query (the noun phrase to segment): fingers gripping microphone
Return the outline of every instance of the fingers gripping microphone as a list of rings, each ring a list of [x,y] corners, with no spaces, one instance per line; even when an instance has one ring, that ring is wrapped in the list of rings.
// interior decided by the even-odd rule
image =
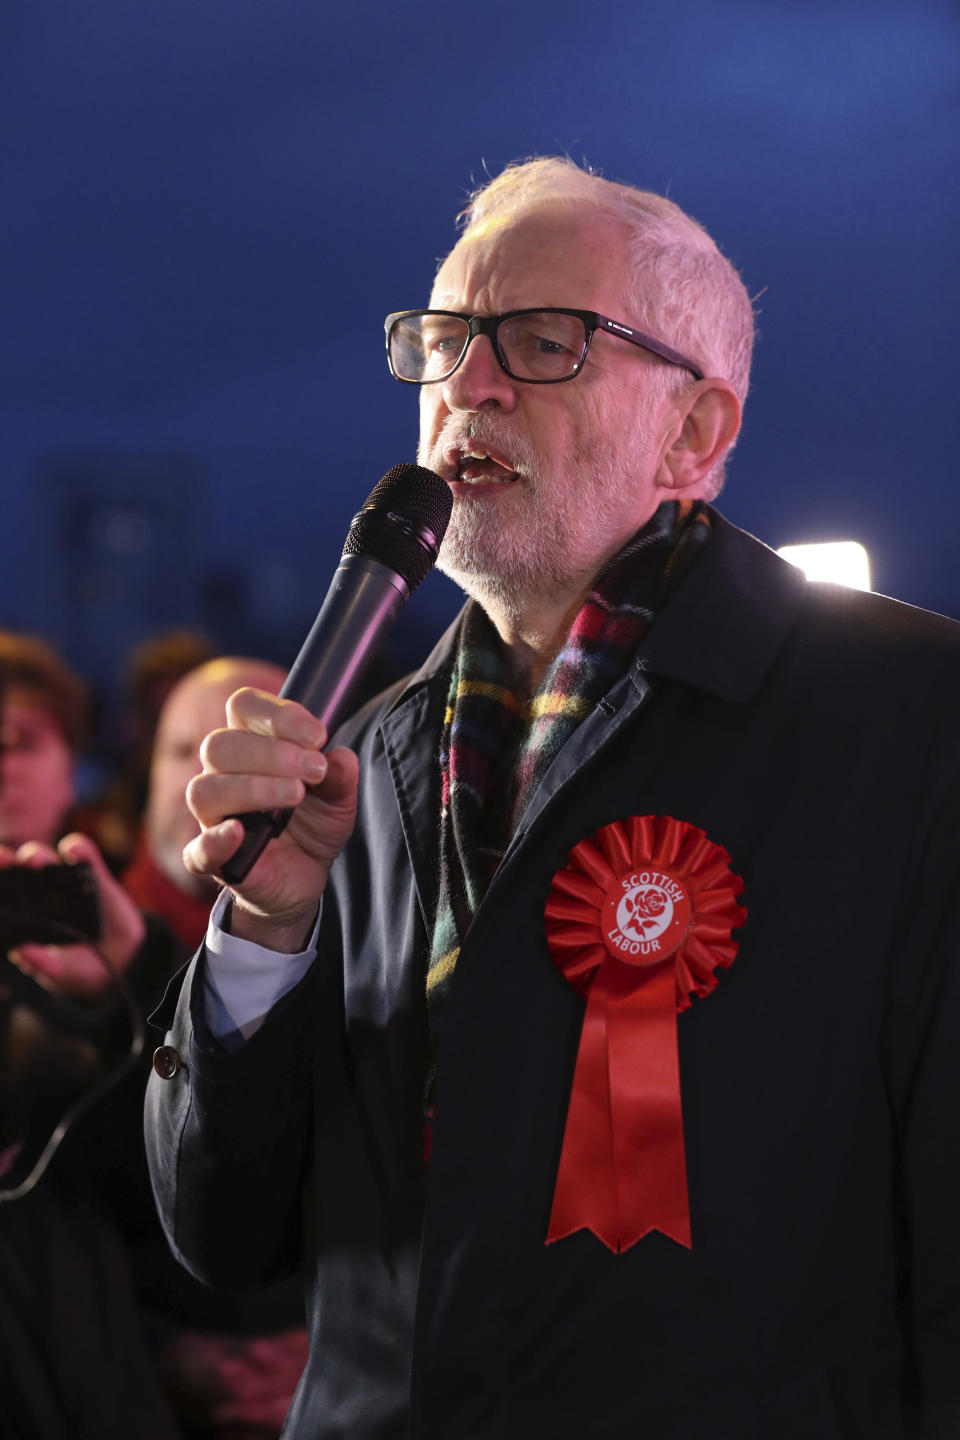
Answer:
[[[410,463],[393,467],[376,486],[350,526],[338,568],[312,628],[279,694],[300,703],[325,724],[329,735],[346,716],[357,686],[403,605],[434,564],[452,509],[452,494],[446,483],[431,471]],[[245,877],[272,837],[281,834],[292,813],[290,809],[240,815],[246,833],[236,854],[220,868],[226,884],[237,884]]]

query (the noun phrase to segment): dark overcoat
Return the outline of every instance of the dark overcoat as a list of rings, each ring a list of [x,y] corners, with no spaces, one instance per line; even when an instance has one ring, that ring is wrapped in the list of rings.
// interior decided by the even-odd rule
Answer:
[[[213,1284],[246,1285],[305,1261],[313,1353],[285,1432],[303,1440],[522,1440],[541,1435],[557,1440],[894,1440],[923,1408],[923,1435],[950,1435],[960,1403],[960,625],[878,596],[808,582],[769,550],[716,515],[712,540],[652,626],[627,671],[566,744],[536,792],[464,941],[440,1037],[432,1152],[426,1183],[422,1163],[423,1088],[431,1054],[423,993],[428,925],[436,904],[439,789],[436,754],[453,640],[448,635],[414,679],[370,705],[342,735],[361,755],[361,818],[325,894],[319,961],[240,1050],[220,1054],[192,1031],[193,973],[165,1016],[184,1065],[171,1080],[152,1079],[147,1122],[155,1187],[173,1248]],[[616,1255],[587,1230],[544,1244],[585,1005],[551,963],[543,912],[553,877],[577,842],[614,820],[646,814],[688,821],[729,852],[748,913],[734,965],[677,1022],[693,1248],[655,1232]]]

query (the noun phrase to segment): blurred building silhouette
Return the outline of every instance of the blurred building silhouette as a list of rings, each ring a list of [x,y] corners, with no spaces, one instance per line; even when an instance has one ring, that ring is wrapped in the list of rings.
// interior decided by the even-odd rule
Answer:
[[[40,478],[49,537],[50,564],[44,581],[45,621],[75,665],[99,687],[110,689],[116,682],[127,654],[155,631],[202,624],[197,566],[197,502],[204,485],[204,474],[190,456],[174,453],[147,454],[94,451],[49,454],[41,463]]]
[[[52,638],[93,689],[95,743],[82,779],[82,790],[94,794],[129,749],[131,715],[126,673],[135,651],[169,632],[189,632],[210,642],[213,652],[257,655],[291,665],[322,601],[334,566],[323,565],[307,577],[297,573],[288,556],[274,552],[250,560],[217,554],[209,532],[208,477],[203,466],[186,452],[145,452],[93,449],[52,452],[40,460],[38,480],[44,564],[30,595],[30,629]],[[370,673],[362,694],[370,694],[419,661],[428,645],[401,623]]]

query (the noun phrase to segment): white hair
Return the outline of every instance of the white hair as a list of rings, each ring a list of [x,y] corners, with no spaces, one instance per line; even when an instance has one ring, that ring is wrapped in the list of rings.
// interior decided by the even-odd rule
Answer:
[[[631,292],[624,298],[634,306],[630,321],[689,357],[705,376],[727,379],[743,404],[748,390],[755,327],[752,302],[738,272],[701,225],[666,197],[602,178],[565,157],[541,157],[509,165],[500,175],[474,192],[458,218],[465,237],[489,221],[543,204],[586,205],[627,225],[633,272]],[[692,382],[686,373],[662,361],[657,369],[664,394],[679,393]],[[712,499],[723,486],[725,455],[708,477],[706,492]]]

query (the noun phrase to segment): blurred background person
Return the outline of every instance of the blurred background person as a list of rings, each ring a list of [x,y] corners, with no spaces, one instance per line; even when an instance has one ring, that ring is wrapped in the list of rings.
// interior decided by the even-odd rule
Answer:
[[[75,1119],[46,1172],[30,1192],[0,1206],[0,1434],[51,1439],[72,1436],[269,1440],[278,1433],[307,1356],[299,1281],[238,1300],[196,1283],[172,1258],[159,1226],[147,1182],[141,1123],[142,1093],[153,1046],[149,1037],[139,1063]],[[98,947],[124,976],[141,1017],[147,1015],[205,927],[213,885],[186,874],[179,857],[197,829],[183,798],[205,732],[225,722],[226,698],[243,684],[278,691],[285,672],[265,661],[226,657],[208,662],[175,681],[161,710],[150,767],[146,811],[127,893],[113,877],[90,835],[64,832],[75,818],[75,764],[87,731],[86,688],[44,641],[0,632],[6,693],[0,713],[9,753],[0,776],[13,780],[0,841],[0,867],[34,867],[86,860],[94,869],[104,924]],[[123,1060],[131,1038],[118,989],[92,946],[23,943],[15,947],[17,994],[0,1003],[0,1081],[7,1086],[9,1133],[0,1137],[0,1188],[13,1189],[65,1112]],[[58,1006],[66,1020],[88,1019],[81,1036],[58,1026]],[[82,1337],[72,1337],[80,1312],[85,1318]],[[122,1383],[110,1379],[114,1366],[122,1369]]]
[[[136,1297],[126,1248],[80,1149],[57,1157],[33,1187],[22,1186],[52,1129],[73,1102],[92,1090],[105,1075],[100,1040],[109,1051],[117,1030],[113,995],[83,1012],[57,1009],[55,982],[34,985],[0,955],[0,1285],[0,1434],[23,1440],[69,1440],[89,1436],[104,1440],[176,1440],[180,1433],[165,1398]],[[0,867],[41,866],[64,859],[86,859],[107,874],[92,842],[77,833],[63,840],[63,852],[53,848],[69,825],[76,795],[75,770],[87,729],[87,689],[49,644],[33,636],[0,630]],[[124,898],[105,926],[100,945],[115,965],[126,966],[144,938],[144,924],[134,905]],[[71,994],[106,991],[108,971],[88,953],[66,986]],[[130,1049],[128,1026],[119,1050]]]
[[[214,644],[203,632],[192,630],[164,630],[152,636],[129,652],[123,666],[120,703],[100,713],[95,729],[96,755],[89,757],[99,778],[90,788],[93,797],[77,814],[78,827],[95,838],[115,874],[130,864],[146,804],[151,756],[159,715],[171,691],[185,675],[217,654]]]
[[[177,1411],[190,1436],[245,1437],[256,1440],[278,1434],[308,1353],[300,1279],[245,1297],[222,1296],[198,1284],[174,1261],[155,1217],[142,1218],[152,1203],[148,1191],[139,1110],[130,1144],[138,1146],[137,1193],[125,1206],[127,1215],[141,1217],[128,1229],[141,1296],[158,1339],[164,1378]],[[187,782],[200,771],[199,746],[209,730],[224,726],[227,698],[245,685],[277,694],[286,671],[268,661],[247,657],[216,657],[190,671],[172,688],[159,714],[150,766],[146,808],[132,863],[120,881],[141,910],[166,922],[178,941],[179,959],[186,961],[205,934],[209,912],[219,888],[215,881],[188,873],[182,864],[182,850],[200,829],[185,802]],[[128,1186],[132,1171],[119,1178]]]
[[[88,698],[85,683],[75,675],[51,646],[36,636],[0,630],[0,843],[14,848],[28,841],[53,842],[65,832],[76,800],[75,765],[87,736]]]
[[[185,947],[184,959],[188,958],[204,936],[210,909],[220,887],[205,876],[196,876],[184,869],[182,850],[200,831],[186,804],[185,793],[189,780],[201,770],[199,747],[207,732],[224,725],[227,698],[243,685],[278,693],[286,671],[268,661],[244,657],[217,657],[193,669],[174,686],[160,712],[149,770],[149,784],[144,821],[136,843],[133,862],[122,876],[123,885],[142,910],[162,916]]]
[[[134,648],[127,657],[124,667],[124,683],[128,704],[124,722],[126,747],[129,758],[125,768],[131,793],[131,812],[142,816],[146,804],[152,749],[159,717],[171,692],[185,675],[216,656],[217,648],[209,637],[200,630],[178,629],[158,632]]]

